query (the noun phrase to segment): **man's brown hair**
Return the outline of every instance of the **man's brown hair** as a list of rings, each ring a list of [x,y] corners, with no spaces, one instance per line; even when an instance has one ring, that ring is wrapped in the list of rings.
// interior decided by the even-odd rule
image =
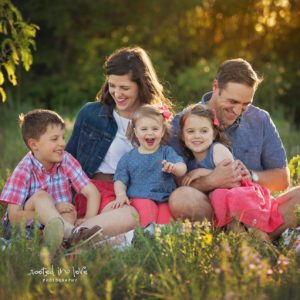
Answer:
[[[241,58],[233,59],[224,61],[219,68],[216,78],[218,81],[219,88],[221,89],[225,88],[227,83],[232,82],[245,84],[256,89],[261,82],[262,82],[263,78],[258,76],[256,72],[253,69],[250,63],[245,60]]]

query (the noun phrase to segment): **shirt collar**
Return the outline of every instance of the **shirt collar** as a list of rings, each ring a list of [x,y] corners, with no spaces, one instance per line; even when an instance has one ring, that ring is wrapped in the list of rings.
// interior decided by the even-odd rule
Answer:
[[[212,95],[213,92],[211,91],[209,92],[208,92],[203,95],[201,99],[201,103],[203,104],[207,104],[207,102],[211,99]],[[231,126],[227,127],[226,130],[229,130],[234,129],[238,127],[239,127],[241,120],[242,115],[240,115]]]
[[[29,152],[29,155],[33,165],[39,172],[50,173],[55,173],[57,169],[61,164],[62,163],[55,163],[51,169],[47,170],[44,167],[41,162],[36,159],[32,152]]]

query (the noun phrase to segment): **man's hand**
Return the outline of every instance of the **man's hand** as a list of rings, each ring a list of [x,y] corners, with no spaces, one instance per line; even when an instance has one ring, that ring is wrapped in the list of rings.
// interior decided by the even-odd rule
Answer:
[[[245,179],[252,180],[251,174],[249,170],[247,168],[240,160],[236,160],[236,162],[238,162],[240,170],[240,173],[242,177],[242,179]]]
[[[213,188],[231,188],[240,186],[240,180],[241,180],[243,176],[242,175],[243,169],[239,161],[235,161],[229,160],[226,159],[219,163],[211,174],[210,176],[212,176],[211,180],[213,181],[215,187]]]

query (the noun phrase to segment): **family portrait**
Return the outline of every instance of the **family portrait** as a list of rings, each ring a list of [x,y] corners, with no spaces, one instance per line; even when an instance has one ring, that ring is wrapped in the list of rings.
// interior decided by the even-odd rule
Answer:
[[[297,28],[300,6],[297,1],[188,1],[184,3],[176,0],[173,7],[166,1],[70,1],[49,3],[3,0],[0,4],[0,33],[1,39],[0,72],[1,150],[0,154],[1,272],[0,279],[1,297],[11,298],[138,299],[297,299],[299,293],[300,267],[300,161],[299,54],[297,50],[300,38]]]

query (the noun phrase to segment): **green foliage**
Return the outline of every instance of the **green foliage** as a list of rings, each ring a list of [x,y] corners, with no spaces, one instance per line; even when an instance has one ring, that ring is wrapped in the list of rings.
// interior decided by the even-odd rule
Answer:
[[[36,25],[32,24],[28,24],[24,21],[20,12],[12,3],[10,0],[1,0],[0,3],[0,76],[0,95],[3,102],[6,102],[6,93],[3,86],[5,82],[5,76],[3,72],[6,71],[6,76],[11,84],[15,86],[17,84],[16,67],[21,63],[27,72],[28,71],[33,61],[31,50],[36,48],[34,39],[36,35],[36,31],[40,28]]]
[[[288,166],[290,171],[290,177],[292,186],[295,186],[300,184],[300,155],[296,155],[298,156],[293,157],[289,162]]]
[[[201,100],[202,93],[210,91],[212,86],[212,82],[214,78],[216,71],[218,67],[218,63],[214,60],[206,60],[205,58],[201,58],[196,62],[195,66],[192,66],[184,68],[177,77],[174,85],[176,88],[175,93],[177,96],[177,102],[179,107],[176,109],[181,109],[188,104],[194,103]]]
[[[23,15],[30,18],[42,28],[36,40],[38,50],[35,56],[35,63],[26,77],[21,71],[22,81],[14,90],[16,96],[13,101],[28,101],[51,108],[58,109],[65,106],[76,107],[94,98],[103,80],[102,66],[106,56],[117,48],[132,45],[140,45],[148,51],[160,76],[172,99],[179,107],[196,100],[211,87],[211,80],[215,74],[218,66],[223,60],[234,57],[243,57],[249,60],[266,79],[258,91],[257,99],[263,108],[274,110],[283,105],[291,120],[296,124],[300,114],[299,93],[300,60],[298,46],[300,41],[299,20],[298,14],[300,7],[300,1],[269,1],[253,0],[249,1],[173,0],[171,6],[169,0],[137,1],[128,0],[122,1],[111,0],[93,1],[67,0],[63,1],[55,0],[50,2],[34,0],[20,1],[15,0]],[[203,67],[209,66],[209,71]]]
[[[248,233],[239,234],[231,233],[227,234],[214,230],[209,223],[191,223],[186,221],[182,223],[174,224],[155,230],[154,236],[149,236],[141,231],[137,232],[134,245],[122,251],[107,246],[102,248],[87,250],[78,255],[65,257],[61,254],[54,262],[49,263],[47,250],[38,245],[40,239],[37,229],[32,240],[25,240],[24,233],[10,244],[1,242],[0,284],[6,288],[0,291],[1,299],[144,299],[297,299],[299,291],[300,266],[292,250],[287,247],[274,253],[265,251],[266,245],[261,241],[253,239]],[[73,270],[86,270],[74,276]]]

